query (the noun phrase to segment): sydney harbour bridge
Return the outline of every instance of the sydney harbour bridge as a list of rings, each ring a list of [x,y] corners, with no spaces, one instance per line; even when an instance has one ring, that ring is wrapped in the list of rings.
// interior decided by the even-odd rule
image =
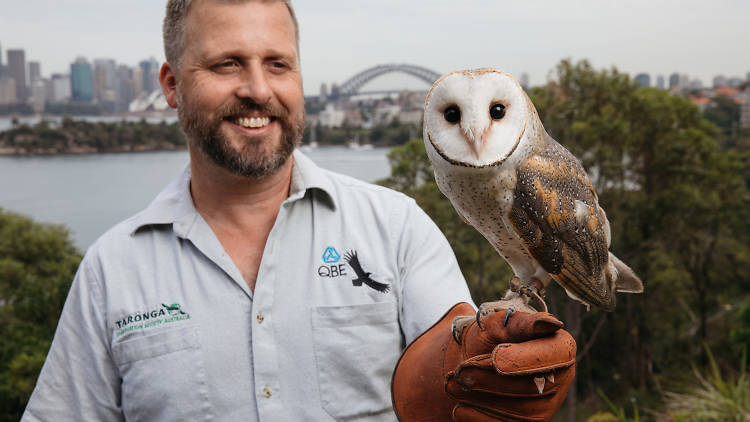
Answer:
[[[416,65],[400,63],[401,64],[382,64],[371,67],[354,75],[339,85],[333,85],[327,99],[334,100],[361,94],[396,92],[394,91],[370,91],[364,92],[360,89],[370,81],[386,74],[393,73],[404,73],[415,77],[425,82],[430,86],[439,78],[441,74],[432,70]]]

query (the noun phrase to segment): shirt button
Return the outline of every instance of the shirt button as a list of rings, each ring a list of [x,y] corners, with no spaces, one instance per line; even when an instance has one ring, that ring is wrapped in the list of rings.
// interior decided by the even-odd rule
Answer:
[[[270,387],[269,386],[265,386],[262,390],[263,395],[267,398],[270,398],[272,395],[272,391]]]
[[[260,324],[264,321],[264,317],[262,313],[263,312],[258,312],[256,316],[256,318],[259,324]]]

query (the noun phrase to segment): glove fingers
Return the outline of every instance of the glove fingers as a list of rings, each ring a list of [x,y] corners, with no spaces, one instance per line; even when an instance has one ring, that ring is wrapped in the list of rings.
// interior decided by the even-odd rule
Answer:
[[[455,422],[490,422],[505,421],[510,422],[533,421],[544,421],[544,418],[532,417],[524,415],[523,417],[506,412],[499,413],[490,411],[484,409],[458,405],[453,409],[452,416],[452,420]]]
[[[523,375],[504,375],[497,372],[493,365],[491,355],[479,359],[475,358],[465,362],[454,372],[450,374],[446,381],[446,392],[455,399],[464,402],[470,402],[476,400],[490,402],[510,398],[514,400],[537,400],[556,393],[572,379],[574,372],[573,366],[568,366],[548,371]],[[541,395],[535,377],[540,382],[543,389]]]
[[[462,343],[464,347],[465,356],[474,356],[491,352],[498,343],[519,343],[538,338],[549,336],[563,327],[563,323],[549,313],[541,312],[533,314],[525,312],[514,312],[506,319],[507,309],[482,317],[482,329],[473,323],[464,330]]]

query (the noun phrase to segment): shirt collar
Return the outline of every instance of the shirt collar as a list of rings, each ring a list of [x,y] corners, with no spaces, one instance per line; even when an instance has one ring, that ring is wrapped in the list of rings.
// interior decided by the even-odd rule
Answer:
[[[144,210],[133,218],[131,234],[135,234],[141,229],[147,226],[172,224],[178,235],[185,235],[199,215],[193,204],[190,188],[191,172],[189,162],[177,178],[170,183]],[[335,210],[336,206],[333,193],[333,185],[329,176],[309,158],[299,151],[295,149],[293,156],[292,178],[289,197],[285,202],[292,202],[302,198],[313,190],[323,192],[322,196],[313,194],[313,198],[319,199]]]

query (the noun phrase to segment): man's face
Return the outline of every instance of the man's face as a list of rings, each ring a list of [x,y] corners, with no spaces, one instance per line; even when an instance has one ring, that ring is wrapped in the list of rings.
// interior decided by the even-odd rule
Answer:
[[[304,126],[304,101],[294,27],[290,14],[283,3],[250,2],[238,4],[225,4],[209,0],[203,0],[194,5],[187,18],[185,46],[176,86],[179,117],[191,148],[201,151],[218,165],[240,176],[260,178],[273,173],[285,164],[301,137]]]

